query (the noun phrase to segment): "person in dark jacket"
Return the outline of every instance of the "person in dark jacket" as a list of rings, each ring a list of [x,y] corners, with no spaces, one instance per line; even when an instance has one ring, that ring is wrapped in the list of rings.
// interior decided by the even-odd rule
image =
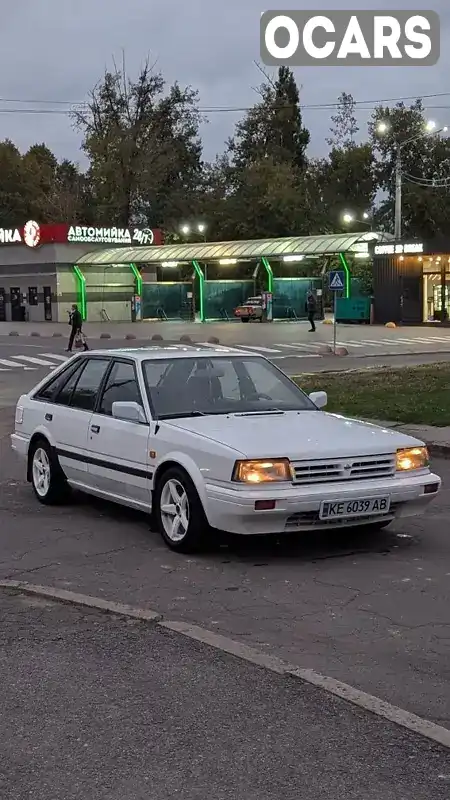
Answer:
[[[82,317],[77,305],[73,304],[69,316],[69,324],[71,327],[71,329],[68,346],[66,349],[66,352],[72,352],[74,341],[76,336],[82,334]],[[86,352],[89,348],[85,340],[84,343],[84,349]]]
[[[316,332],[315,322],[314,322],[317,309],[317,302],[314,294],[310,291],[307,297],[307,310],[308,320],[310,324],[310,332]]]

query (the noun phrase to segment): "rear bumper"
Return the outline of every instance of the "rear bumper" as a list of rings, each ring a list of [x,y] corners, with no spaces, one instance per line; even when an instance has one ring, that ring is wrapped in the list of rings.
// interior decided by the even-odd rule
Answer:
[[[28,454],[29,442],[29,438],[16,432],[11,435],[11,447],[21,458],[26,459]]]
[[[441,489],[441,479],[435,474],[425,472],[419,475],[357,482],[357,484],[339,483],[278,489],[266,488],[239,490],[206,484],[207,504],[205,510],[210,524],[214,527],[231,533],[253,535],[313,530],[363,525],[379,521],[420,515]],[[325,521],[319,519],[320,506],[323,501],[346,501],[378,497],[389,496],[391,503],[389,514],[382,516],[360,517]],[[276,506],[274,510],[255,511],[255,500],[276,500]]]

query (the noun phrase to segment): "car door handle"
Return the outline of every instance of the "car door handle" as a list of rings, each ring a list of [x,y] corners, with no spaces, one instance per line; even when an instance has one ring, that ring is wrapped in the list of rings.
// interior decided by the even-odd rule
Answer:
[[[92,425],[91,428],[92,433],[98,434],[100,431],[100,426],[96,425]]]

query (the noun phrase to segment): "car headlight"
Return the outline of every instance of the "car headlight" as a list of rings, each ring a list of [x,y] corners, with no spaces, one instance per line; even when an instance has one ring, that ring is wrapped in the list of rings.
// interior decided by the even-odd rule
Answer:
[[[411,448],[399,449],[396,454],[396,467],[397,471],[409,471],[427,468],[429,465],[429,453],[427,447],[415,447]]]
[[[292,470],[288,459],[268,459],[266,460],[253,460],[237,461],[234,468],[232,478],[233,481],[253,484],[282,481],[292,481]]]

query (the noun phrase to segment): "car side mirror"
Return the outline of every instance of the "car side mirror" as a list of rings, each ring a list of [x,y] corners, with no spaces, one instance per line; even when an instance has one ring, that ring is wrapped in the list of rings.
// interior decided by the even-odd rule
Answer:
[[[122,402],[113,402],[112,407],[112,416],[117,419],[142,424],[147,424],[147,419],[143,409],[137,402]]]
[[[322,409],[327,406],[328,400],[327,393],[323,391],[319,391],[317,392],[313,392],[309,394],[310,400],[315,404],[317,408]]]

